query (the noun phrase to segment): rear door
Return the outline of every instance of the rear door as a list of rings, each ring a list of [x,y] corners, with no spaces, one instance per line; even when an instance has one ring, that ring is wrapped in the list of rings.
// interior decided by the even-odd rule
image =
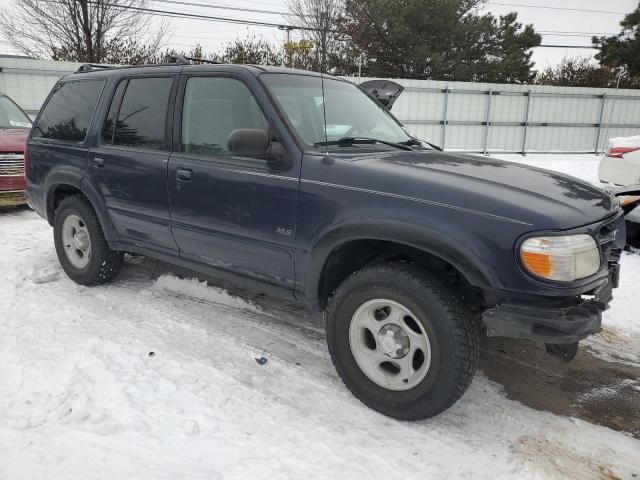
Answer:
[[[137,245],[164,253],[177,253],[177,247],[171,233],[166,174],[170,150],[171,106],[177,82],[177,74],[159,74],[154,72],[120,79],[113,89],[113,94],[108,111],[103,121],[98,143],[89,153],[89,174],[92,183],[102,197],[115,228],[120,242]]]
[[[246,80],[231,75],[210,73],[205,75],[182,75],[176,110],[176,136],[180,139],[170,160],[168,174],[170,191],[173,232],[183,257],[214,266],[233,273],[247,275],[284,287],[293,287],[294,279],[293,254],[294,250],[300,163],[288,153],[273,125],[274,110],[267,102],[260,103]],[[268,131],[274,145],[281,149],[282,165],[289,163],[287,168],[279,168],[261,158],[232,154],[227,147],[230,133],[239,129],[263,129]]]

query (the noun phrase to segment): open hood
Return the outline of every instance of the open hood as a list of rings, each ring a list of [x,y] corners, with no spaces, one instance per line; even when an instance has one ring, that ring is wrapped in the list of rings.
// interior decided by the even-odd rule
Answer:
[[[639,185],[635,185],[610,189],[609,191],[617,197],[626,197],[621,200],[621,206],[626,215],[640,205],[640,183]]]
[[[384,107],[391,111],[392,106],[404,89],[404,87],[392,81],[386,80],[372,80],[361,83],[359,86],[370,95],[377,99]]]

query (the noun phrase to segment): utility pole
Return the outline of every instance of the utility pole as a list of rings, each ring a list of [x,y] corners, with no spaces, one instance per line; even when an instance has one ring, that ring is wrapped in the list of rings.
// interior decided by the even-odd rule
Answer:
[[[288,25],[281,25],[277,29],[286,31],[286,42],[284,46],[284,52],[282,62],[282,66],[290,66],[291,62],[290,61],[290,53],[289,53],[291,46],[290,44],[291,40],[291,32],[295,27]],[[289,65],[285,65],[285,58],[289,58]]]
[[[362,71],[363,57],[363,55],[365,54],[361,53],[358,58],[358,80],[360,83]]]
[[[615,90],[611,103],[611,108],[609,113],[609,117],[606,126],[604,141],[607,142],[603,148],[603,152],[606,153],[608,149],[608,144],[609,140],[610,129],[613,118],[615,106],[620,85],[621,79],[624,73],[624,69],[622,66],[618,68],[618,75]],[[598,149],[596,145],[596,154],[598,153]]]

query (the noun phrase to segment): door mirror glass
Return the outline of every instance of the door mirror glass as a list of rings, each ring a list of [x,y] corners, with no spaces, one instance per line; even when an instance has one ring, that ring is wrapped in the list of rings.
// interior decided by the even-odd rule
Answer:
[[[228,151],[235,155],[250,157],[260,157],[268,154],[270,144],[268,134],[264,129],[252,129],[246,128],[244,129],[236,129],[231,132],[228,138]]]

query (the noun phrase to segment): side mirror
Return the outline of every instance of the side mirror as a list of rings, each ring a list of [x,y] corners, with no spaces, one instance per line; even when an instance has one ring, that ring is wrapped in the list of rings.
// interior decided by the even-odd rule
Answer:
[[[254,157],[267,155],[270,145],[268,134],[265,130],[259,129],[236,129],[231,132],[228,139],[228,151],[241,156]]]

